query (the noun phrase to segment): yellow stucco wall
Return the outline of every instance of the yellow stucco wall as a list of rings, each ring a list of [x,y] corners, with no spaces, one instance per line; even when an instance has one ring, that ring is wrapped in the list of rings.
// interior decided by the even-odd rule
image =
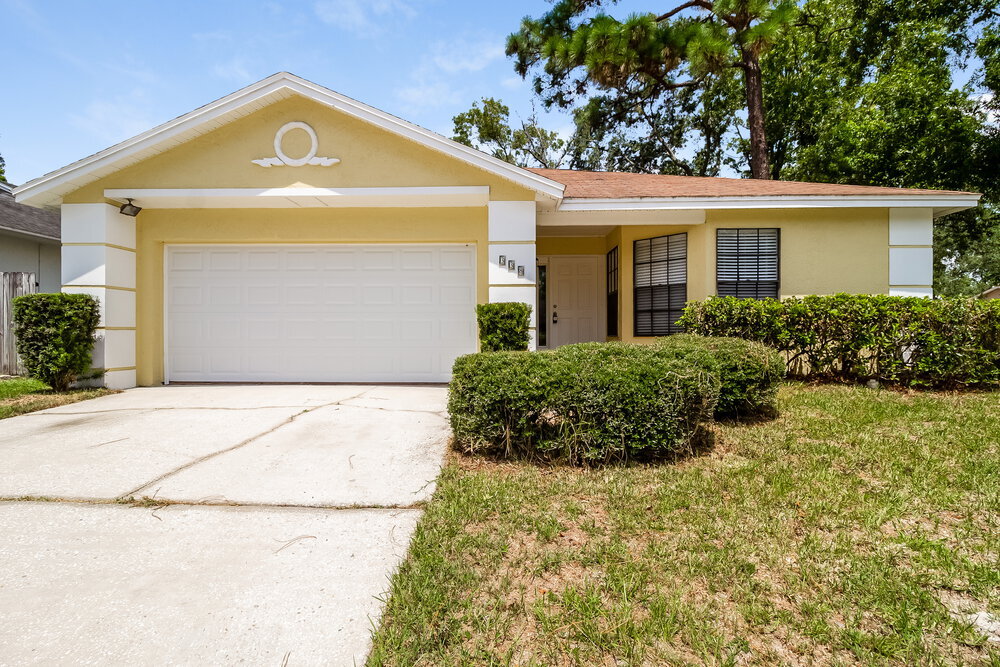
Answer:
[[[109,175],[66,196],[65,203],[102,202],[104,189],[126,188],[327,187],[486,186],[491,187],[491,199],[501,201],[534,200],[534,193],[507,180],[306,98],[296,96],[278,102],[163,153]],[[318,137],[318,156],[339,158],[341,163],[328,167],[313,166],[264,168],[250,161],[274,156],[274,135],[281,126],[290,121],[303,121],[312,126]],[[309,138],[301,129],[287,132],[283,142],[283,151],[292,158],[303,156],[309,148]]]
[[[121,170],[64,197],[66,203],[102,202],[106,188],[375,187],[489,185],[491,201],[534,201],[533,191],[305,98],[295,97],[276,103],[161,154]],[[163,253],[165,243],[468,243],[477,245],[478,300],[488,301],[488,256],[487,208],[354,209],[270,209],[144,210],[137,219],[137,378],[141,386],[163,381]],[[826,210],[708,211],[705,224],[686,226],[664,225],[620,226],[604,237],[539,237],[536,247],[538,256],[565,254],[603,254],[618,245],[620,265],[620,333],[623,340],[632,340],[633,285],[632,256],[633,240],[680,232],[688,232],[688,293],[690,299],[702,299],[715,292],[715,230],[721,227],[781,227],[781,296],[839,292],[884,293],[888,291],[888,209],[834,209]],[[259,167],[250,160],[273,156],[274,131],[289,121],[306,121],[317,131],[320,155],[338,158],[343,162],[331,167]],[[295,158],[307,152],[308,140],[304,132],[290,132],[283,143],[285,153]],[[615,213],[608,213],[607,224],[614,224]]]
[[[539,254],[599,254],[619,246],[620,278],[620,339],[631,341],[651,340],[633,336],[633,241],[640,239],[684,232],[688,233],[688,298],[699,300],[715,294],[715,242],[717,229],[739,227],[776,227],[780,229],[780,293],[782,297],[842,292],[888,294],[888,209],[835,209],[799,210],[752,210],[708,211],[705,224],[686,226],[678,225],[620,226],[605,237],[603,244],[594,244],[591,239],[567,238],[539,239]]]
[[[487,214],[485,208],[368,209],[187,210],[145,210],[137,220],[137,381],[142,387],[163,382],[164,245],[169,244],[201,243],[469,243],[477,246],[477,299],[482,304],[488,300]]]

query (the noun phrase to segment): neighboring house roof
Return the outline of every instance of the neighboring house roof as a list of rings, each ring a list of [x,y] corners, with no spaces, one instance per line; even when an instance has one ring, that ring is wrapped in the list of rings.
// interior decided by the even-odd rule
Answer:
[[[0,183],[0,233],[5,232],[12,233],[22,236],[33,237],[41,240],[58,242],[60,238],[60,214],[17,203],[14,199],[12,193],[12,186],[5,183]]]
[[[1000,286],[995,286],[986,290],[979,294],[978,298],[983,299],[995,299],[1000,298]]]
[[[17,200],[31,206],[52,207],[59,205],[64,195],[125,167],[166,151],[193,138],[205,134],[279,100],[298,94],[308,98],[497,175],[557,201],[562,195],[562,186],[544,177],[459,143],[287,72],[280,72],[123,142],[26,183],[16,189]]]
[[[630,198],[653,197],[794,196],[865,196],[888,196],[892,195],[915,196],[950,195],[978,196],[978,193],[958,191],[891,188],[807,182],[629,173],[623,172],[603,172],[531,168],[530,171],[565,185],[564,198]]]

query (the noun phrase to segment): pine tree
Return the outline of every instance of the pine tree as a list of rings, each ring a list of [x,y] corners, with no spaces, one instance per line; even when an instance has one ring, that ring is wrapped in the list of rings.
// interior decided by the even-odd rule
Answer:
[[[638,104],[680,90],[699,87],[709,76],[737,69],[742,73],[750,138],[749,161],[752,178],[770,179],[760,56],[797,16],[798,8],[794,0],[688,0],[660,14],[632,15],[622,22],[599,11],[606,0],[558,0],[551,10],[538,19],[524,18],[520,30],[508,37],[507,53],[516,57],[516,71],[524,78],[538,66],[542,70],[534,78],[535,90],[548,106],[568,107],[594,87]],[[581,18],[596,8],[596,16]]]

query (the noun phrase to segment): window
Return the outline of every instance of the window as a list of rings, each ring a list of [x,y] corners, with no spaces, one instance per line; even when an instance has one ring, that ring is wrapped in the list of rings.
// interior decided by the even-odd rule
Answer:
[[[753,299],[778,298],[779,282],[779,229],[768,229],[739,228],[741,229],[717,229],[717,295],[722,296],[730,296]]]
[[[676,323],[681,315],[687,299],[687,233],[682,233],[634,241],[634,335],[639,336],[656,336],[680,333],[681,329]]]
[[[618,327],[619,309],[619,265],[618,248],[617,246],[606,254],[607,282],[607,336],[611,337],[615,337],[619,335]]]

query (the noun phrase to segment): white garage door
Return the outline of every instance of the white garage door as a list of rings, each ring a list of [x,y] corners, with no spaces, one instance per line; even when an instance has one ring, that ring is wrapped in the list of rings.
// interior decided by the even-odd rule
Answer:
[[[455,357],[476,350],[474,247],[466,245],[415,245],[280,245],[172,246],[167,249],[166,372],[168,380],[223,382],[447,382]]]

